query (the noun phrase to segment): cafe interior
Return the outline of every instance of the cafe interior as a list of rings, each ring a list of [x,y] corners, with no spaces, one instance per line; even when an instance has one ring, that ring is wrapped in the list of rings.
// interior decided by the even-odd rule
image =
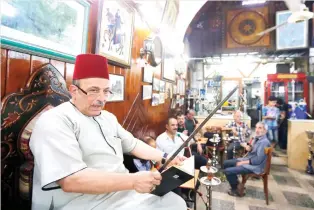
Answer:
[[[201,145],[201,150],[195,150],[207,163],[194,171],[193,178],[178,186],[186,192],[180,195],[186,201],[187,209],[208,210],[301,210],[314,209],[314,38],[314,5],[312,1],[293,0],[281,1],[259,0],[220,1],[192,0],[79,0],[63,1],[43,0],[1,0],[1,209],[12,209],[30,210],[32,205],[34,160],[29,144],[34,126],[41,114],[71,99],[68,89],[72,84],[76,58],[78,54],[96,54],[107,58],[112,97],[107,100],[104,109],[116,116],[119,124],[136,138],[145,142],[148,137],[153,139],[158,148],[161,134],[168,132],[170,119],[175,120],[179,132],[180,125],[179,116],[183,115],[184,134],[187,138],[183,156],[192,157],[193,144]],[[266,135],[270,142],[277,140],[276,144],[263,149],[265,160],[262,173],[236,174],[244,186],[244,196],[231,196],[224,164],[229,158],[228,148],[240,139],[239,134],[245,130],[244,144],[254,146],[257,126],[261,121],[268,130],[276,132],[278,137]],[[237,148],[230,149],[231,158],[245,158],[249,153],[245,146]],[[124,166],[131,172],[134,167],[134,157],[124,154]],[[247,126],[236,133],[230,123],[235,122],[238,113],[241,124]],[[277,110],[276,115],[267,118],[271,108]],[[184,132],[190,126],[192,121],[192,130]]]

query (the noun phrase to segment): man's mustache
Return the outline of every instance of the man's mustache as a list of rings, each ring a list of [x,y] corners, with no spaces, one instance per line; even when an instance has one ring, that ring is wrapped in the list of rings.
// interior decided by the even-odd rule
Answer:
[[[105,104],[105,102],[98,100],[92,105],[99,106],[104,106]]]

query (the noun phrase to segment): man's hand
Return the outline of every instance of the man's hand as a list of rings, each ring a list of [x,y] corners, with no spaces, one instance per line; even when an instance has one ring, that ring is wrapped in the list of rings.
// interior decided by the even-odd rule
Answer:
[[[199,154],[202,154],[203,153],[203,149],[201,143],[199,142],[197,142],[197,150]]]
[[[249,160],[245,161],[241,161],[236,163],[236,166],[239,166],[249,164]]]
[[[244,127],[242,130],[243,136],[246,132],[246,129]]]
[[[252,149],[250,145],[246,145],[245,148],[246,151],[250,152]]]
[[[238,136],[238,132],[237,132],[235,127],[232,127],[232,129],[233,135]]]
[[[133,185],[134,190],[138,192],[139,193],[149,193],[154,190],[157,185],[161,185],[160,184],[162,178],[159,172],[157,171],[153,172],[149,171],[141,171],[136,173],[135,172],[135,177]]]

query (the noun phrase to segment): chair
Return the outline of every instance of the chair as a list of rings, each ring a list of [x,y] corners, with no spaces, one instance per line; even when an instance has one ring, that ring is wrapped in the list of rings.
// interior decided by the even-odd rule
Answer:
[[[263,179],[264,188],[264,192],[266,201],[266,204],[269,205],[268,190],[268,176],[270,172],[271,162],[271,160],[273,148],[269,147],[268,147],[264,149],[265,153],[267,156],[266,165],[265,163],[264,173],[260,174],[256,174],[252,173],[253,174],[248,174],[242,175],[242,182],[243,186],[244,186],[247,180],[251,177],[259,177]]]
[[[57,69],[50,64],[47,64],[34,71],[27,83],[26,87],[18,93],[13,93],[6,96],[2,99],[1,122],[1,201],[1,209],[8,209],[30,210],[32,197],[32,181],[33,175],[34,159],[29,147],[29,142],[33,127],[36,121],[41,114],[47,110],[60,104],[70,99],[70,95],[66,88],[66,84],[64,79]]]

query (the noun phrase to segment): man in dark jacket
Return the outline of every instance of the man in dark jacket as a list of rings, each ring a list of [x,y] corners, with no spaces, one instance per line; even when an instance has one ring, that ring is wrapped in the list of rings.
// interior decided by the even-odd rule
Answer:
[[[252,145],[246,145],[245,147],[247,151],[250,151],[246,157],[242,158],[227,160],[224,163],[224,171],[226,175],[228,181],[231,187],[231,191],[228,192],[229,195],[236,196],[243,196],[243,191],[244,187],[238,180],[237,175],[253,173],[258,174],[263,173],[264,168],[266,163],[267,157],[264,151],[265,147],[270,147],[270,143],[266,136],[267,130],[267,126],[262,122],[258,122],[255,129],[256,135]]]

